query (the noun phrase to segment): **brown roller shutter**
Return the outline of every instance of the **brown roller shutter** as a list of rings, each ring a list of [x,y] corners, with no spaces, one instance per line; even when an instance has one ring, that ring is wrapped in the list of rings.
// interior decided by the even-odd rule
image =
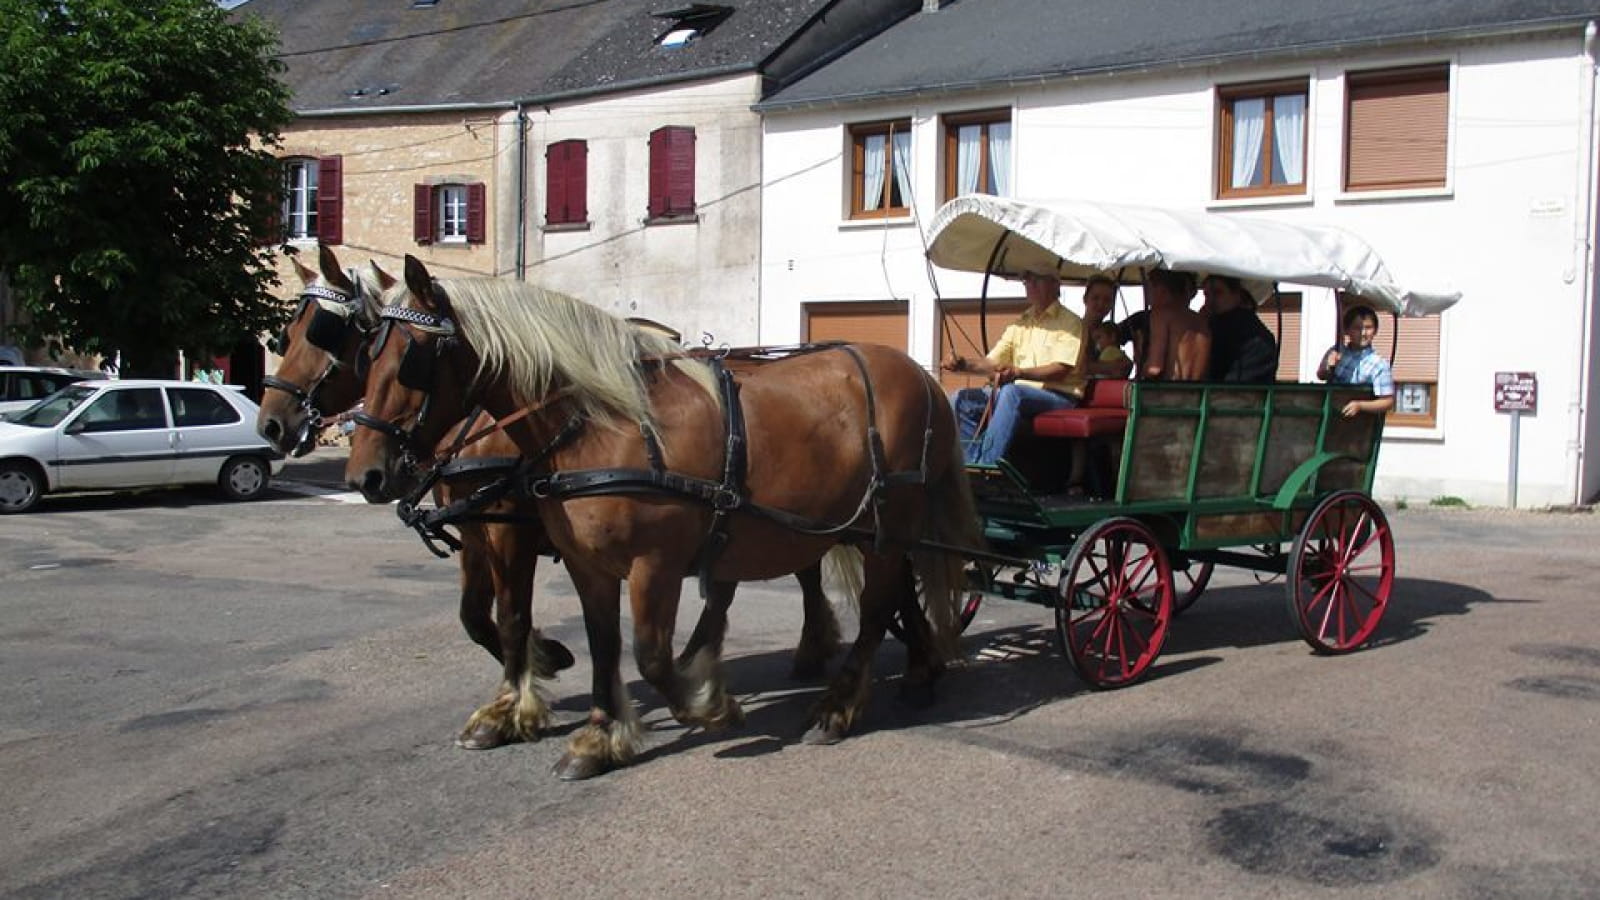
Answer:
[[[466,239],[468,243],[477,244],[485,243],[486,237],[486,186],[482,183],[471,183],[466,186],[467,196]]]
[[[425,184],[415,184],[413,191],[414,208],[413,213],[413,239],[420,244],[431,244],[434,239],[433,210],[433,195],[432,186]]]
[[[811,342],[834,341],[881,344],[906,352],[907,346],[908,305],[902,302],[843,302],[839,303],[811,303],[804,306],[804,339]]]
[[[937,361],[942,362],[954,353],[964,357],[984,356],[988,348],[980,347],[984,332],[980,320],[980,302],[975,300],[955,300],[942,304],[935,332]],[[998,341],[1006,326],[1012,323],[1029,305],[1023,298],[990,299],[986,304],[988,342],[991,347]],[[948,391],[969,387],[981,386],[986,380],[978,376],[941,371],[939,376],[942,386]]]
[[[1286,382],[1296,382],[1300,380],[1302,297],[1299,293],[1280,294],[1257,310],[1257,316],[1272,333],[1279,346],[1278,366],[1276,380]],[[1279,334],[1279,315],[1278,311],[1281,306],[1282,335]]]
[[[1346,122],[1346,161],[1345,190],[1353,191],[1443,187],[1446,182],[1448,123],[1449,71],[1445,65],[1421,68],[1362,73],[1348,75]]]
[[[317,236],[320,242],[327,245],[337,245],[342,243],[342,156],[321,157],[318,161],[317,211]]]
[[[1381,355],[1387,358],[1393,353],[1394,357],[1391,362],[1395,382],[1415,382],[1434,383],[1438,382],[1441,335],[1439,315],[1420,318],[1403,318],[1399,320],[1397,345],[1391,336],[1385,336],[1384,331],[1394,326],[1394,320],[1388,316],[1374,343]]]

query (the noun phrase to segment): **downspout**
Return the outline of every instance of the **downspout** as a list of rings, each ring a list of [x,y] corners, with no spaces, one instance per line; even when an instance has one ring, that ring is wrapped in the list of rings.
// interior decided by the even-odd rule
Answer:
[[[527,183],[526,166],[527,144],[527,121],[524,105],[519,101],[515,108],[515,119],[517,131],[517,174],[515,179],[517,200],[516,206],[515,261],[516,278],[520,281],[525,280],[526,264],[526,205]]]
[[[1594,240],[1596,193],[1596,78],[1597,72],[1596,41],[1600,27],[1594,19],[1585,26],[1583,42],[1583,74],[1580,105],[1583,118],[1578,182],[1584,192],[1578,206],[1583,213],[1574,215],[1575,224],[1574,247],[1578,259],[1580,284],[1579,371],[1574,433],[1575,465],[1572,503],[1576,506],[1585,502],[1584,483],[1585,460],[1589,453],[1600,449],[1586,447],[1590,369],[1593,362],[1593,346],[1590,332],[1592,307],[1595,301]]]

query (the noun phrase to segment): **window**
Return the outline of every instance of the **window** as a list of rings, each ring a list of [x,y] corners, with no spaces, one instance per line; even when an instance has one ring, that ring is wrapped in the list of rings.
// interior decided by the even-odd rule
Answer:
[[[1449,67],[1443,65],[1348,74],[1347,81],[1344,190],[1353,192],[1384,190],[1439,188],[1446,186]]]
[[[1296,293],[1278,293],[1270,301],[1262,300],[1257,310],[1257,316],[1266,326],[1278,344],[1279,353],[1276,380],[1282,382],[1300,382],[1302,294]],[[1281,313],[1281,335],[1280,330],[1280,309]]]
[[[869,302],[825,302],[807,303],[804,307],[804,340],[808,342],[840,341],[881,344],[906,352],[908,345],[908,304],[902,301]]]
[[[649,201],[647,221],[655,221],[691,218],[695,215],[695,133],[693,128],[681,126],[665,126],[651,133],[649,141]]]
[[[137,430],[167,427],[160,388],[137,388],[106,391],[91,404],[77,421],[83,425],[85,431],[92,432]]]
[[[695,2],[686,7],[651,14],[653,17],[664,20],[668,23],[665,30],[656,38],[655,43],[663,48],[674,49],[683,47],[709,33],[734,13],[732,7]]]
[[[582,140],[566,140],[549,145],[546,150],[546,225],[579,225],[587,223],[586,192],[587,144]]]
[[[239,420],[239,414],[226,400],[212,390],[201,388],[167,388],[173,420],[177,426],[204,426],[230,424]]]
[[[1011,124],[1009,111],[987,112],[945,117],[943,199],[948,200],[961,194],[978,192],[1007,197],[1011,192]]]
[[[1217,171],[1218,198],[1304,194],[1305,187],[1307,128],[1307,81],[1296,81],[1226,87],[1218,90]]]
[[[1434,315],[1421,318],[1402,318],[1398,320],[1398,348],[1392,336],[1385,337],[1382,330],[1374,344],[1386,358],[1393,352],[1392,366],[1396,392],[1396,408],[1386,417],[1389,425],[1431,428],[1437,425],[1440,342],[1440,316]],[[1383,325],[1385,330],[1396,326],[1395,318],[1385,315]]]
[[[317,158],[293,158],[286,161],[284,169],[283,216],[286,237],[290,240],[315,240],[331,245],[342,244],[342,156]]]
[[[909,215],[911,138],[909,118],[897,121],[851,126],[850,131],[852,149],[851,200],[850,217],[854,219],[867,218],[900,217]]]
[[[413,239],[420,244],[444,243],[449,244],[479,244],[485,242],[486,204],[486,189],[483,183],[451,183],[440,184],[415,184],[413,190]]]

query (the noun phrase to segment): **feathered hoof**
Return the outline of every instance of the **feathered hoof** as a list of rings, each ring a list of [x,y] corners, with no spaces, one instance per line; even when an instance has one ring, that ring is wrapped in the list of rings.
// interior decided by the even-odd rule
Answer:
[[[517,739],[503,733],[500,728],[490,721],[478,721],[468,725],[456,740],[457,746],[469,750],[486,750],[517,742]]]
[[[803,744],[818,746],[835,744],[841,741],[844,736],[843,729],[817,724],[806,731],[802,738]]]
[[[541,655],[548,661],[554,672],[558,672],[573,667],[575,663],[575,657],[566,646],[557,640],[540,638],[538,642]]]
[[[610,771],[615,766],[606,760],[598,757],[576,755],[568,751],[554,764],[553,771],[562,781],[578,781],[592,778]]]

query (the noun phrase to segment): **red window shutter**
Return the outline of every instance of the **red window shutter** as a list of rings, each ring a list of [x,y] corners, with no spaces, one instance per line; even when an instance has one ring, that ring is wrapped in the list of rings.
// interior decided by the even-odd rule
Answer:
[[[649,205],[648,214],[651,219],[666,215],[668,207],[668,148],[670,140],[669,128],[655,130],[650,136],[649,161]]]
[[[547,224],[563,224],[569,221],[566,214],[567,202],[566,194],[567,182],[567,161],[568,142],[559,142],[546,147],[546,212],[545,216]]]
[[[318,217],[317,229],[319,241],[327,245],[337,245],[342,243],[342,156],[331,156],[318,159],[317,213]]]
[[[433,192],[431,186],[426,184],[415,184],[413,191],[414,202],[413,221],[413,236],[416,243],[429,244],[434,240],[433,207]]]
[[[486,186],[482,183],[472,183],[467,185],[467,210],[466,237],[468,243],[484,243],[486,238]]]
[[[567,154],[565,195],[567,216],[566,221],[574,223],[582,223],[588,221],[586,201],[587,181],[586,177],[587,159],[587,145],[585,141],[571,141]]]

